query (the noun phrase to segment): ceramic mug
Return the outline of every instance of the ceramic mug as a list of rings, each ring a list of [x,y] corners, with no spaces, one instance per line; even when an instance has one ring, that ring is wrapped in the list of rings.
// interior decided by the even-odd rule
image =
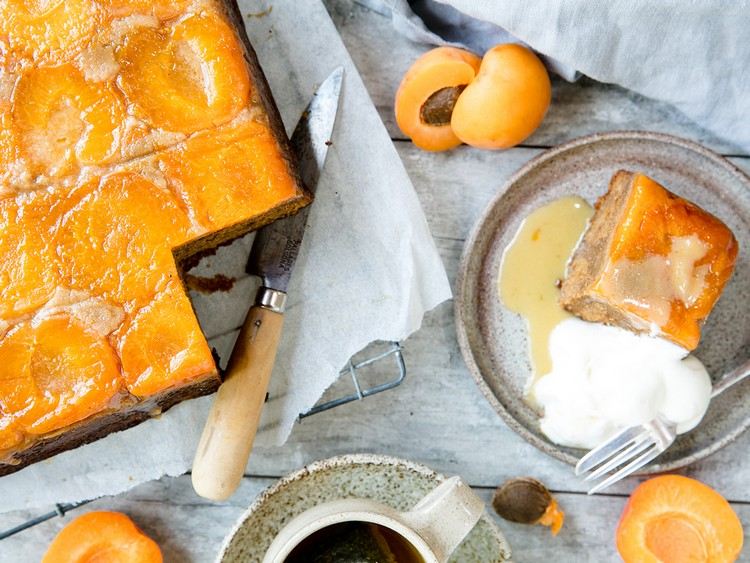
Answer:
[[[332,525],[353,521],[372,523],[385,527],[395,532],[410,544],[420,555],[425,563],[445,563],[453,552],[475,525],[484,512],[484,504],[459,477],[453,477],[444,481],[408,512],[399,512],[392,508],[377,502],[365,499],[343,499],[319,505],[298,515],[279,532],[266,553],[262,563],[283,563],[288,555],[306,538],[318,531]]]

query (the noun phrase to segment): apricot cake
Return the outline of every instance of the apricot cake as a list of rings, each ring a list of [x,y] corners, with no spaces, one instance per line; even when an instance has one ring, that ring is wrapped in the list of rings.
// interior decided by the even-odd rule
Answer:
[[[293,211],[310,202],[292,166],[283,127],[254,53],[246,37],[236,6],[217,0],[3,0],[0,7],[0,367],[0,475],[139,422],[183,400],[213,391],[220,384],[216,366],[179,277],[179,263]]]
[[[568,272],[561,289],[561,302],[566,309],[586,320],[615,325],[637,332],[645,332],[662,336],[689,350],[697,348],[702,324],[719,298],[732,273],[739,246],[730,229],[717,218],[690,202],[673,194],[647,176],[618,170],[611,180],[608,191],[596,204],[596,211],[568,267]]]

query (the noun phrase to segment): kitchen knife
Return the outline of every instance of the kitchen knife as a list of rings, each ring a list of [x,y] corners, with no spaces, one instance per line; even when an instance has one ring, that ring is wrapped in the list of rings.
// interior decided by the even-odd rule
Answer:
[[[228,364],[224,380],[216,395],[198,446],[192,469],[192,486],[200,496],[214,500],[224,500],[232,495],[241,481],[257,430],[281,333],[288,286],[294,264],[300,249],[310,207],[308,206],[293,216],[275,222],[259,230],[254,241],[248,264],[248,272],[261,277],[262,283],[241,329]],[[309,190],[314,192],[326,157],[335,121],[343,78],[343,67],[339,67],[320,85],[301,117],[291,138],[291,146],[297,160],[302,181]]]

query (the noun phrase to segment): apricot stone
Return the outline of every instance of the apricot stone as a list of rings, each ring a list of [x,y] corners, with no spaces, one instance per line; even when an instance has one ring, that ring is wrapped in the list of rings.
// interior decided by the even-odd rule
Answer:
[[[461,141],[454,133],[451,127],[451,116],[454,106],[462,91],[475,77],[481,62],[480,58],[474,54],[461,49],[450,47],[438,47],[422,55],[406,73],[396,94],[395,105],[395,116],[400,129],[420,148],[431,151],[443,151],[460,145]]]

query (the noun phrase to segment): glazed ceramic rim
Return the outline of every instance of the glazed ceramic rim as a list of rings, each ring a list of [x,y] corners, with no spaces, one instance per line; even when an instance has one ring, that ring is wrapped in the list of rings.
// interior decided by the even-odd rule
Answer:
[[[533,432],[507,410],[495,395],[485,379],[474,357],[466,328],[469,305],[464,298],[470,279],[468,272],[469,265],[476,259],[475,250],[477,239],[496,208],[509,190],[533,170],[569,151],[602,142],[644,140],[673,145],[689,150],[708,159],[741,182],[750,186],[750,177],[727,159],[695,142],[668,134],[644,131],[627,130],[592,134],[580,137],[544,151],[527,162],[505,182],[472,228],[463,248],[457,277],[454,309],[457,338],[464,361],[477,385],[493,408],[510,428],[538,449],[549,455],[570,465],[575,465],[580,458],[563,450],[556,444],[539,436]],[[654,464],[634,475],[645,475],[672,471],[686,466],[708,457],[735,440],[750,427],[750,413],[742,423],[708,446],[669,462]]]
[[[437,472],[424,465],[408,460],[386,455],[363,453],[341,455],[315,461],[282,477],[275,483],[260,493],[238,519],[223,541],[214,563],[222,563],[231,542],[247,520],[251,516],[274,495],[289,485],[310,475],[325,470],[345,468],[356,465],[390,466],[413,472],[436,481],[436,485],[441,483],[447,478],[442,474]],[[490,518],[486,510],[480,519],[486,522],[490,527],[506,556],[505,560],[510,563],[512,555],[511,547],[508,541],[496,523]]]

